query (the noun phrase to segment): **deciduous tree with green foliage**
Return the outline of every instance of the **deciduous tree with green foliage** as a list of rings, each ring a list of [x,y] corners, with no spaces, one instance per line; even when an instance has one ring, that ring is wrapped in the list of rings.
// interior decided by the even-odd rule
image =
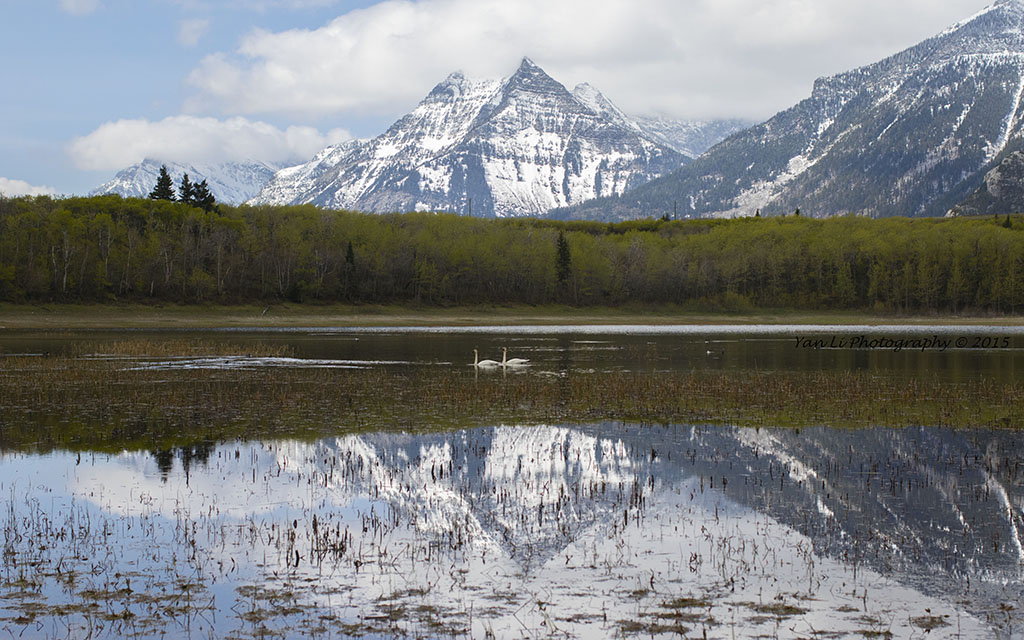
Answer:
[[[854,216],[820,220],[802,216],[686,221],[637,220],[613,224],[526,219],[489,220],[434,213],[376,214],[324,210],[311,206],[201,206],[159,199],[130,199],[109,195],[88,198],[0,197],[0,302],[88,301],[231,302],[292,300],[318,302],[456,304],[671,304],[695,310],[748,310],[757,308],[834,309],[909,313],[1018,313],[1024,310],[1024,225],[1019,214],[1006,218],[870,219]]]

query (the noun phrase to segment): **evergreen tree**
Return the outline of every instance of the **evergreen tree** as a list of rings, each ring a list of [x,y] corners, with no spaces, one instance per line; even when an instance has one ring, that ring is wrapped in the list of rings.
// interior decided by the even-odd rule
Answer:
[[[150,199],[159,200],[166,200],[175,201],[175,195],[173,181],[165,165],[162,165],[159,171],[157,182],[153,190],[149,196]]]
[[[208,212],[216,210],[216,201],[209,189],[206,179],[193,186],[193,196],[194,204]]]
[[[563,285],[570,277],[572,268],[570,248],[563,232],[559,230],[556,246],[556,271],[558,282]]]
[[[1011,219],[1010,214],[1007,214],[1006,218],[1002,226],[1005,228],[1010,229],[1013,227]]]
[[[196,204],[195,191],[195,185],[191,182],[187,173],[184,173],[182,177],[179,189],[179,200],[184,203],[192,205]]]
[[[346,264],[349,268],[354,267],[355,260],[353,246],[351,241],[349,241],[347,247],[345,259]]]

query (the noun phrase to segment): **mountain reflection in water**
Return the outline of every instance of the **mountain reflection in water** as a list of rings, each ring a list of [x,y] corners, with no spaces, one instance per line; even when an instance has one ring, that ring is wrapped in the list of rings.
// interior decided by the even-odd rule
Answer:
[[[1024,434],[1009,432],[930,429],[794,430],[606,423],[580,426],[496,427],[432,434],[377,433],[318,441],[226,444],[174,454],[4,456],[0,484],[13,503],[5,519],[4,580],[0,596],[0,628],[53,630],[53,635],[184,630],[191,634],[470,637],[688,635],[715,637],[806,636],[817,633],[1021,638],[1024,630],[1020,603],[1024,600]],[[145,591],[181,589],[187,581],[192,611],[132,596]],[[99,590],[120,604],[105,617],[81,603]],[[59,608],[27,615],[19,608],[32,595]],[[34,582],[11,579],[27,566],[36,568]]]

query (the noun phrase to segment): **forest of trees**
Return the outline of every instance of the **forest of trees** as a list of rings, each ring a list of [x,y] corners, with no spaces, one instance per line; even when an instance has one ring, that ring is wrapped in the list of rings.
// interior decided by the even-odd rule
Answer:
[[[525,303],[529,304],[616,305],[626,303],[667,303],[708,310],[743,310],[755,308],[832,309],[909,312],[1024,312],[1024,222],[1023,218],[871,219],[852,216],[820,220],[800,216],[696,221],[645,220],[615,224],[524,219],[481,219],[434,213],[374,214],[324,210],[311,206],[203,206],[160,199],[127,199],[111,195],[67,198],[35,197],[0,198],[0,302],[91,302],[120,301],[208,303],[271,301],[424,304],[433,305]]]

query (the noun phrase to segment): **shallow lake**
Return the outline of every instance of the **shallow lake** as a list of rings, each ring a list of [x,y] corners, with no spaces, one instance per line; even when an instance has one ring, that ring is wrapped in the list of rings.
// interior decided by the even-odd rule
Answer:
[[[238,439],[113,452],[71,447],[43,451],[17,446],[0,450],[3,559],[0,576],[0,630],[16,637],[496,637],[927,637],[1024,638],[1024,432],[1017,430],[957,430],[927,426],[777,429],[723,425],[596,421],[552,424],[529,420],[428,432],[366,430],[310,439]],[[1024,376],[1024,332],[1016,328],[896,327],[528,327],[524,328],[154,332],[0,333],[0,365],[18,354],[76,353],[84,342],[101,358],[104,344],[132,338],[288,346],[289,356],[194,354],[124,357],[123,365],[168,372],[212,367],[245,376],[279,368],[445,371],[455,368],[468,377],[597,375],[605,371],[861,370],[883,377],[1018,381]],[[522,369],[477,371],[471,365],[473,348],[499,361],[502,347],[532,362]]]
[[[243,329],[162,331],[140,330],[112,331],[0,331],[0,354],[65,353],[85,341],[97,345],[127,339],[193,339],[238,344],[281,345],[293,350],[297,360],[292,366],[436,366],[471,365],[475,347],[483,358],[501,361],[503,347],[508,347],[510,356],[530,359],[533,372],[584,370],[726,370],[735,369],[829,371],[865,370],[882,375],[909,376],[927,374],[957,381],[984,376],[997,380],[1024,379],[1024,326],[982,327],[978,326],[736,325],[589,325],[562,326],[418,327],[375,328],[248,330]]]

